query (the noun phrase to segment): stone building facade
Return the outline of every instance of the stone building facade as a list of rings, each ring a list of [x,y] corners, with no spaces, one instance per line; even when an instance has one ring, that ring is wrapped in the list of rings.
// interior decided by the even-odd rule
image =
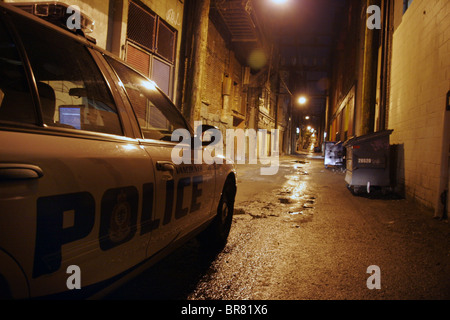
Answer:
[[[290,102],[280,98],[279,71],[277,63],[277,49],[268,45],[267,33],[263,24],[257,22],[257,14],[251,1],[231,1],[203,0],[201,1],[187,1],[185,5],[184,46],[181,60],[184,61],[184,83],[180,91],[178,104],[192,123],[196,121],[218,127],[224,136],[227,129],[242,129],[267,130],[266,149],[269,154],[275,143],[271,141],[271,130],[280,129],[276,143],[283,154],[283,139],[286,123],[282,107]],[[191,70],[198,68],[197,73]]]

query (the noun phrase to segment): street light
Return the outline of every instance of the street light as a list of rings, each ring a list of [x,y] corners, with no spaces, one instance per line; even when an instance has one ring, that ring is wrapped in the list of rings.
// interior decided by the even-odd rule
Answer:
[[[302,96],[301,96],[298,101],[301,105],[302,105],[306,104],[307,100],[306,97]]]
[[[284,4],[289,0],[271,0],[272,2],[278,5]]]

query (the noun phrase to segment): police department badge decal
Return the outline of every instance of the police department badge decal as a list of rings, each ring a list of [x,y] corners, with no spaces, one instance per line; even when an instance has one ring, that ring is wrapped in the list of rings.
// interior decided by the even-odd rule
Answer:
[[[123,189],[117,198],[117,202],[112,211],[110,222],[109,235],[109,239],[113,242],[120,242],[124,240],[129,234],[131,230],[131,209],[130,205],[127,201],[127,197]]]
[[[108,250],[118,246],[132,239],[136,231],[137,227],[136,225],[137,221],[138,201],[139,197],[137,188],[133,186],[126,187],[110,189],[106,191],[102,198],[99,236],[100,246],[102,250]]]

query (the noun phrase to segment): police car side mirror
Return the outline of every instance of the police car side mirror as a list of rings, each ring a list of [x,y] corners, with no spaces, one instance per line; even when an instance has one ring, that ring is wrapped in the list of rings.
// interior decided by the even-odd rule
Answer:
[[[198,127],[197,126],[196,132],[193,137],[192,135],[191,142],[191,147],[194,149],[200,147],[212,146],[220,142],[221,138],[221,133],[219,129],[217,127],[209,125],[202,125]]]
[[[210,125],[202,125],[201,130],[201,138],[202,146],[212,146],[216,144],[220,141],[220,137],[221,133],[218,127]]]

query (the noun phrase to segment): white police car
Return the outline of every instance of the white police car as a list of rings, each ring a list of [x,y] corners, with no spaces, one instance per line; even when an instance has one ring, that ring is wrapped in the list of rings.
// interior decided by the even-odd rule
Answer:
[[[24,298],[62,295],[84,297],[146,266],[200,232],[201,238],[218,248],[224,247],[231,226],[236,184],[234,167],[229,164],[174,164],[170,155],[176,143],[171,141],[171,133],[178,128],[193,131],[177,109],[153,83],[108,53],[98,48],[86,38],[63,29],[12,6],[0,2],[0,294],[2,298]],[[79,290],[68,279],[77,271],[80,276]]]

